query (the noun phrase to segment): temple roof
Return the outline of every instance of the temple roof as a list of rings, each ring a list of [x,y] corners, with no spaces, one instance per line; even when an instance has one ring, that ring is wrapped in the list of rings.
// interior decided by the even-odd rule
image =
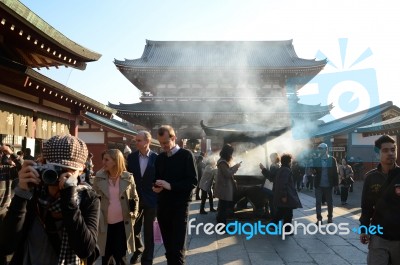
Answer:
[[[370,135],[391,134],[398,134],[400,130],[400,116],[374,123],[370,125],[360,127],[356,128],[359,133],[363,133],[365,135]]]
[[[292,40],[278,41],[156,41],[146,40],[146,45],[141,58],[132,60],[126,59],[124,61],[118,60],[114,60],[115,66],[123,68],[148,69],[158,68],[165,69],[192,69],[196,70],[205,69],[220,69],[227,70],[244,69],[261,70],[266,69],[287,71],[291,69],[322,68],[327,64],[327,60],[303,59],[298,57],[293,46]]]
[[[382,117],[384,113],[393,110],[400,115],[400,109],[396,106],[390,101],[382,104],[344,117],[319,125],[317,129],[312,136],[316,138],[348,133],[355,132],[359,132],[357,128],[364,126],[369,125],[374,122],[382,122]]]
[[[127,123],[123,122],[113,119],[111,119],[97,115],[92,113],[87,112],[81,116],[96,123],[100,125],[108,128],[121,133],[133,136],[135,136],[139,133],[137,131],[130,128],[129,128]],[[152,139],[151,141],[151,145],[159,146],[159,144],[158,140]]]
[[[2,38],[0,42],[0,55],[33,68],[66,66],[85,70],[86,62],[97,61],[102,55],[92,51],[76,43],[68,38],[58,31],[37,15],[19,1],[11,0],[0,0],[0,25]]]
[[[124,104],[120,103],[119,105],[108,103],[108,106],[121,112],[140,113],[158,113],[162,114],[167,113],[191,113],[195,114],[199,113],[227,113],[231,114],[236,113],[247,113],[252,114],[258,113],[265,114],[288,113],[294,113],[320,116],[316,119],[320,118],[329,113],[332,107],[331,105],[327,106],[315,105],[307,105],[296,103],[288,107],[288,103],[284,104],[275,104],[278,106],[270,107],[265,102],[249,101],[220,101],[157,101],[143,102],[131,104]]]
[[[0,80],[0,84],[2,87],[0,93],[3,98],[7,95],[29,102],[38,106],[37,102],[44,101],[55,103],[63,109],[66,108],[68,113],[78,113],[81,111],[87,111],[109,117],[117,111],[56,81],[22,64],[0,56],[0,76],[8,76]],[[33,109],[37,108],[32,106]]]

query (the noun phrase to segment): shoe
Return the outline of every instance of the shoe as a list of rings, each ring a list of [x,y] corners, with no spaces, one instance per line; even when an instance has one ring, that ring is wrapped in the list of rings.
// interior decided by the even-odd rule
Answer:
[[[207,212],[205,210],[201,209],[199,213],[205,215],[203,214],[207,214]]]
[[[323,221],[322,220],[318,220],[316,223],[317,227],[318,226],[323,224]]]
[[[210,212],[217,212],[217,210],[213,208],[210,208]]]
[[[130,264],[139,264],[141,261],[142,253],[136,252],[135,251],[130,260]]]
[[[333,223],[333,220],[332,219],[328,219],[327,223]]]
[[[341,205],[347,205],[349,203],[345,202],[342,202]]]

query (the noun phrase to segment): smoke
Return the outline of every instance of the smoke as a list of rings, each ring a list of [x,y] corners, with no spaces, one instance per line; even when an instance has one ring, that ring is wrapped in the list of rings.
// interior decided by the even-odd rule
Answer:
[[[159,74],[150,74],[136,77],[135,84],[143,90],[142,94],[158,98],[157,108],[164,113],[162,123],[172,124],[181,123],[188,126],[184,128],[177,128],[182,138],[192,137],[193,132],[201,130],[200,123],[202,119],[207,126],[215,126],[241,124],[248,124],[248,129],[253,125],[262,125],[267,128],[264,134],[283,128],[291,128],[291,132],[283,135],[261,146],[250,146],[238,147],[236,159],[243,160],[243,165],[240,170],[241,174],[259,172],[258,163],[265,162],[270,152],[287,152],[297,155],[309,145],[304,141],[316,128],[317,113],[314,117],[308,116],[310,109],[299,106],[297,92],[315,73],[308,76],[293,74],[284,71],[283,56],[288,56],[294,61],[296,56],[290,41],[284,42],[248,41],[203,41],[156,42],[148,41],[146,48],[140,60],[159,70]],[[270,72],[280,66],[282,71]],[[172,109],[173,115],[168,114],[168,109]],[[282,49],[289,54],[283,55]],[[130,80],[135,79],[131,75]],[[185,131],[191,132],[185,135]],[[134,75],[138,73],[129,73]]]

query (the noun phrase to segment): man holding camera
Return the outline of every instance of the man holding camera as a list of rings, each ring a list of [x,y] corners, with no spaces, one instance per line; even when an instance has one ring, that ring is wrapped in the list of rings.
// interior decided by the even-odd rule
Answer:
[[[96,248],[99,213],[99,199],[96,193],[86,186],[78,185],[78,176],[82,173],[88,152],[86,144],[78,138],[69,135],[52,137],[44,143],[43,153],[47,163],[39,167],[31,160],[26,160],[18,174],[19,181],[4,221],[0,236],[1,245],[7,253],[14,253],[11,264],[22,264],[26,265],[43,264],[53,265],[58,264],[80,264],[84,261],[88,264],[94,264],[98,252]]]

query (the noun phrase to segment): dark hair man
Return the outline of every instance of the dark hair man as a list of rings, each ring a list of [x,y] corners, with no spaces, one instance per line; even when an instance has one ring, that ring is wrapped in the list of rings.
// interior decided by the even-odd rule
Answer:
[[[313,167],[316,172],[314,186],[315,184],[316,210],[317,220],[317,224],[322,224],[321,206],[323,197],[325,198],[327,203],[328,209],[328,218],[327,222],[332,224],[333,220],[333,206],[332,187],[338,187],[338,172],[337,163],[336,159],[328,154],[328,147],[326,143],[322,143],[318,145],[319,157],[313,161]]]
[[[134,177],[139,198],[139,212],[134,227],[135,251],[130,261],[131,264],[135,264],[141,262],[142,265],[149,265],[153,264],[154,251],[153,224],[156,216],[157,198],[157,194],[152,189],[153,184],[155,177],[155,162],[157,154],[150,149],[150,143],[152,138],[150,133],[146,131],[140,131],[136,136],[136,151],[128,155],[127,159],[128,171],[132,173]],[[144,244],[143,244],[141,235],[142,227],[143,225],[143,230]]]
[[[194,157],[191,151],[179,147],[176,143],[176,137],[174,129],[170,126],[164,125],[158,129],[158,140],[164,152],[160,153],[156,159],[155,165],[156,171],[156,181],[153,189],[158,195],[158,200],[157,215],[164,244],[166,251],[167,264],[172,265],[181,264],[185,264],[185,246],[187,225],[188,213],[188,203],[191,198],[191,193],[197,183],[197,177],[195,161]]]
[[[30,148],[26,148],[24,152],[24,154],[23,159],[26,160],[34,160],[34,158],[31,154],[31,150]]]
[[[369,244],[369,248],[367,262],[369,265],[392,264],[400,264],[400,173],[400,167],[396,165],[397,153],[397,147],[394,139],[387,135],[383,135],[375,141],[375,151],[379,156],[380,162],[376,168],[366,173],[362,194],[360,222],[362,226],[359,230],[363,229],[360,238],[361,243],[365,244]],[[368,235],[369,230],[367,230],[371,225],[377,227],[375,235]]]
[[[87,264],[94,264],[96,257],[96,248],[100,201],[95,192],[85,186],[78,185],[78,176],[83,170],[88,151],[85,143],[76,137],[67,135],[63,136],[54,136],[46,141],[43,148],[43,153],[47,163],[40,168],[36,167],[34,161],[26,160],[18,174],[19,180],[18,185],[15,189],[15,195],[12,200],[8,211],[4,219],[4,224],[0,233],[0,239],[2,246],[6,246],[6,251],[15,253],[10,264],[22,264],[27,265],[42,264],[46,265],[63,264],[80,264],[84,259]]]

